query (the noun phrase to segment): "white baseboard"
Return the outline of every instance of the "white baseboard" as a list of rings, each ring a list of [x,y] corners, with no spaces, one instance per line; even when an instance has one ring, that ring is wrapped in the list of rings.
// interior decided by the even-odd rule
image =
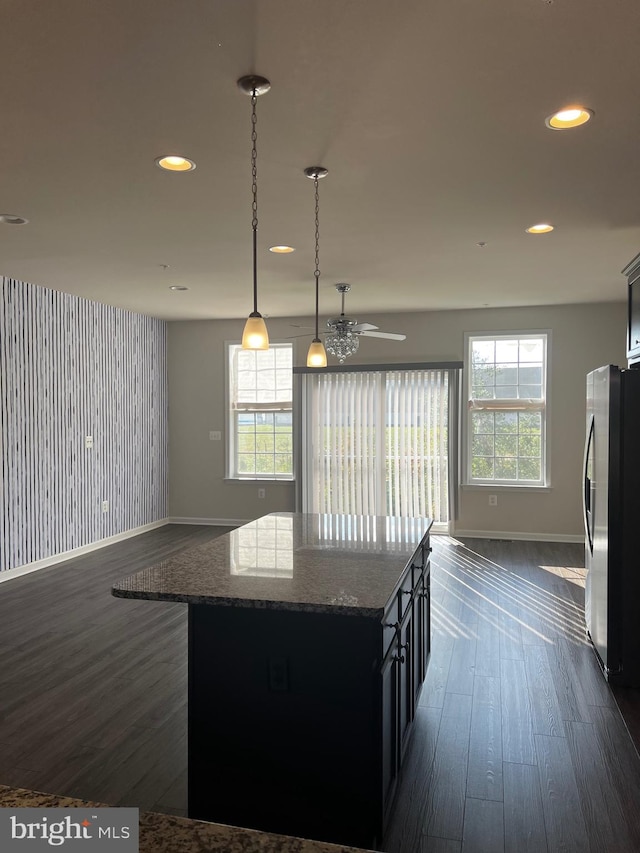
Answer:
[[[507,531],[469,530],[455,529],[450,535],[454,538],[476,538],[487,539],[510,540],[540,541],[547,542],[570,543],[584,543],[584,534],[535,533]]]
[[[165,518],[154,522],[149,523],[77,548],[18,567],[0,572],[0,583],[4,582],[23,575],[46,568],[107,546],[141,534],[150,530],[164,526],[169,523],[169,519]]]
[[[176,517],[170,517],[167,523],[178,524],[205,525],[212,526],[238,527],[249,523],[252,519],[224,519],[202,518]]]

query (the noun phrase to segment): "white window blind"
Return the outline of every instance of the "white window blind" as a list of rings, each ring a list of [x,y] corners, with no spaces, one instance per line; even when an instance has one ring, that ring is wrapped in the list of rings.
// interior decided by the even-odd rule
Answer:
[[[316,513],[395,516],[400,517],[429,517],[446,526],[450,520],[449,501],[449,370],[399,370],[394,371],[305,374],[304,415],[304,466],[303,511]]]

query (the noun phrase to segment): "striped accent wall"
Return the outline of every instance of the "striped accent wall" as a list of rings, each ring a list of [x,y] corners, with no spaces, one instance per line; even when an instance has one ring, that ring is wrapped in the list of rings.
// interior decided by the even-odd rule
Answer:
[[[0,276],[0,477],[0,572],[21,566],[166,518],[168,510],[168,468],[166,322]],[[93,436],[93,448],[86,448],[86,436]],[[103,501],[109,501],[109,512],[103,512]]]

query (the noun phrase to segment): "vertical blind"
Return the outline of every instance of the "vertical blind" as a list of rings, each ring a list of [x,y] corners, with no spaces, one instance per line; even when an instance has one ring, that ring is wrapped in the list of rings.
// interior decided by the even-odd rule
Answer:
[[[317,513],[411,517],[430,517],[446,529],[451,516],[449,495],[450,463],[449,442],[455,440],[455,419],[451,410],[453,397],[450,379],[458,373],[444,369],[415,370],[411,369],[337,373],[305,374],[303,380],[303,474],[302,511]]]

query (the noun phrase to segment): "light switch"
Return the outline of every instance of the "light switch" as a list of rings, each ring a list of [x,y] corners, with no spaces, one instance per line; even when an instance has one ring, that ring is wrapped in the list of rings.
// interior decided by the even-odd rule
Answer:
[[[209,434],[209,439],[212,441],[220,441],[221,439],[221,431],[210,431]]]

